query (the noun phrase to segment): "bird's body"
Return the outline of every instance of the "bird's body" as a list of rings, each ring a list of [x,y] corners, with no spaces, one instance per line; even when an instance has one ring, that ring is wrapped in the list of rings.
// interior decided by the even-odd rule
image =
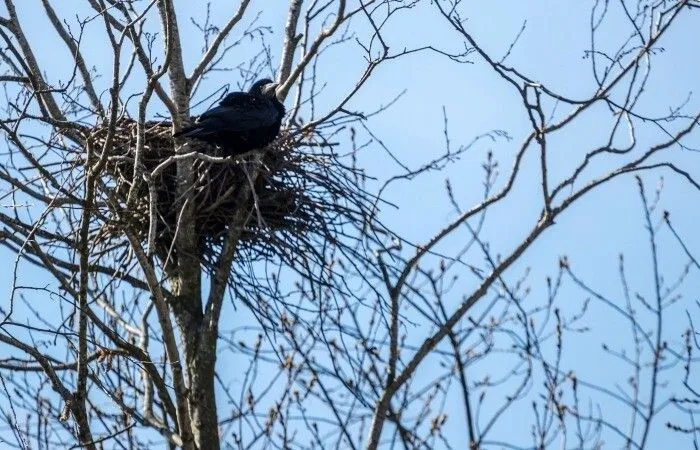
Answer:
[[[285,109],[281,102],[277,99],[275,91],[276,85],[270,79],[264,79],[256,82],[248,92],[234,92],[226,95],[219,105],[203,113],[192,126],[185,128],[175,135],[199,140],[219,146],[226,155],[235,155],[263,147],[273,141],[279,132]]]

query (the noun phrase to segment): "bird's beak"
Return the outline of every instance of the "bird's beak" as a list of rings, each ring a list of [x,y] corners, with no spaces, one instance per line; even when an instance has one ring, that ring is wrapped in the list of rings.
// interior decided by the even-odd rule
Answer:
[[[262,92],[263,95],[269,97],[276,97],[276,90],[279,85],[278,83],[269,83],[263,87]]]

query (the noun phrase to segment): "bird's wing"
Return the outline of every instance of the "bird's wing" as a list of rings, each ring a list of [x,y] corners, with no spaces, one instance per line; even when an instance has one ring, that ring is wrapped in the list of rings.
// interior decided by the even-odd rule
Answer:
[[[233,92],[226,95],[219,103],[220,106],[233,106],[245,104],[251,102],[251,94],[244,92]]]
[[[263,101],[253,101],[247,100],[226,106],[218,106],[207,111],[199,117],[198,123],[214,123],[223,130],[231,132],[243,132],[273,125],[278,119],[279,113],[271,103]]]

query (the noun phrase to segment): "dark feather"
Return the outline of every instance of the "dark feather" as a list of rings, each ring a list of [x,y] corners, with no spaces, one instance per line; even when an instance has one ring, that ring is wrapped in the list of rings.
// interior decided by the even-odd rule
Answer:
[[[236,92],[228,94],[217,106],[203,113],[193,125],[185,128],[174,136],[201,140],[218,146],[223,149],[225,154],[232,155],[240,154],[255,149],[263,147],[273,141],[278,134],[285,111],[284,106],[280,103],[275,94],[275,90],[269,87],[271,80],[263,79],[255,83],[248,92]]]

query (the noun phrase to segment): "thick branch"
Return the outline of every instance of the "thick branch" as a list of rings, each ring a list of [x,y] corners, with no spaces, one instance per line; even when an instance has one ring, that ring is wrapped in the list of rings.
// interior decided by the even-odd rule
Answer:
[[[278,79],[281,84],[277,91],[277,96],[282,100],[286,97],[289,91],[298,78],[304,71],[306,67],[318,53],[321,45],[328,37],[332,36],[341,24],[346,18],[345,14],[346,0],[339,0],[335,19],[330,27],[322,30],[313,42],[298,64],[288,77]],[[292,45],[292,43],[285,43],[287,44]],[[290,10],[290,13],[294,12]]]
[[[291,0],[289,6],[285,30],[283,47],[278,77],[280,83],[287,79],[291,72],[295,52],[301,36],[296,34],[297,25],[301,10],[303,0]]]

